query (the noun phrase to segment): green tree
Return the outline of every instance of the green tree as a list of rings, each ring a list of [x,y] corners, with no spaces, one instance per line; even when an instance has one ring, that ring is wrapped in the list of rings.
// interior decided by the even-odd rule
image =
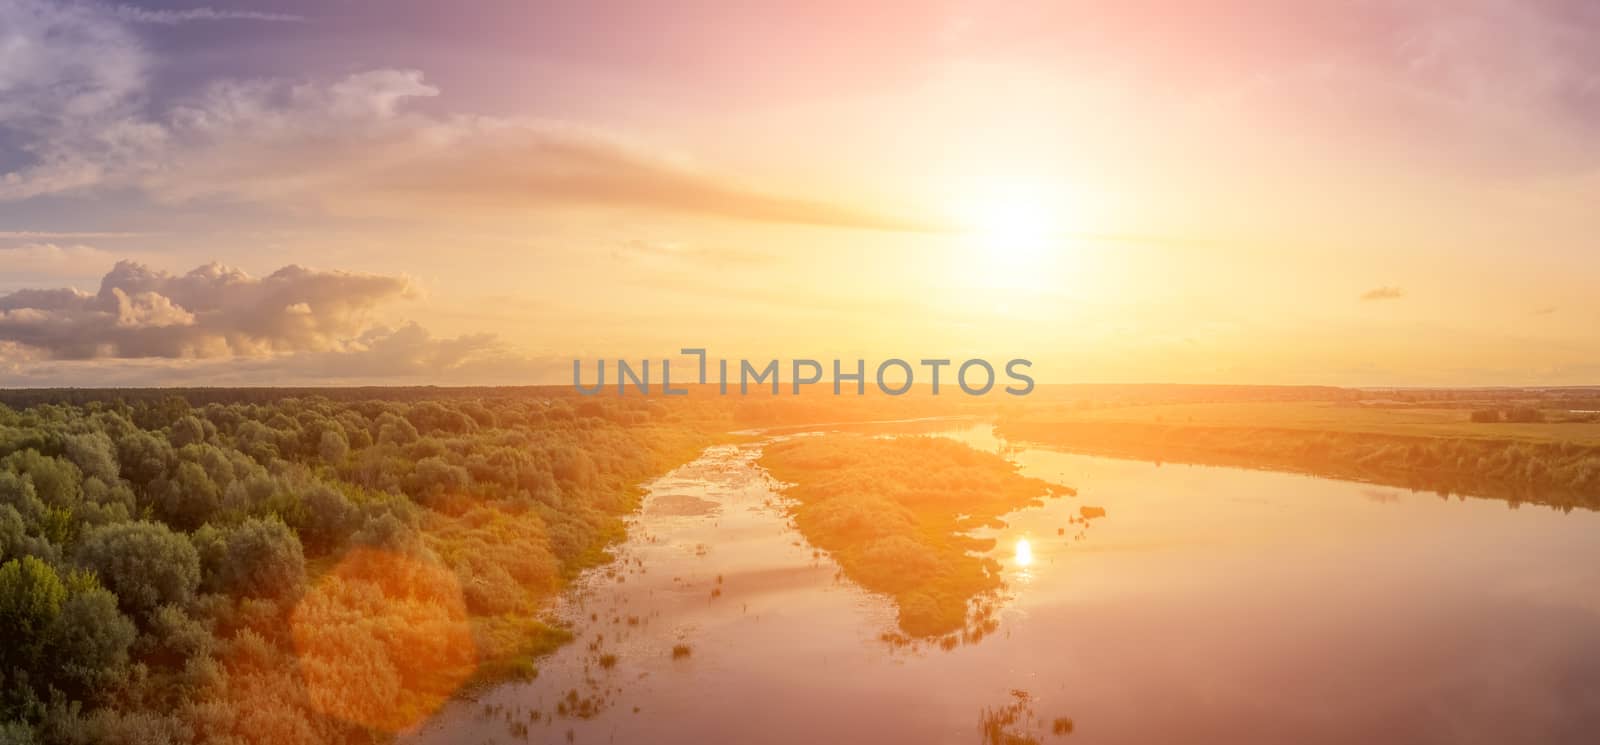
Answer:
[[[169,431],[168,439],[174,447],[181,448],[187,445],[204,442],[207,436],[205,424],[198,418],[192,415],[187,415],[174,422]]]
[[[173,458],[172,448],[165,438],[142,430],[134,430],[118,441],[118,460],[121,466],[123,478],[127,479],[137,488],[142,488],[162,475]]]
[[[96,573],[117,598],[124,609],[141,617],[160,605],[170,603],[184,607],[191,601],[200,581],[200,563],[198,552],[186,536],[158,523],[139,521],[96,528],[86,536],[78,551],[78,560]]]
[[[322,432],[318,448],[319,457],[324,462],[331,465],[338,465],[344,462],[350,450],[350,445],[343,433],[337,429],[329,429]]]
[[[123,676],[128,662],[128,651],[136,636],[134,624],[119,611],[116,597],[97,582],[93,575],[79,572],[67,577],[68,595],[47,638],[48,659],[52,683],[75,699],[104,699]]]
[[[81,502],[83,474],[77,466],[68,460],[44,455],[36,450],[30,449],[12,453],[0,461],[0,467],[33,481],[36,496],[47,506],[73,509]]]
[[[280,519],[272,518],[251,518],[226,532],[206,530],[197,535],[197,541],[203,541],[206,588],[238,597],[285,598],[297,594],[303,589],[305,581],[305,561],[300,541]]]
[[[0,670],[34,670],[44,653],[48,632],[60,614],[67,597],[67,589],[57,573],[49,564],[35,557],[28,556],[5,562],[0,568],[0,637],[6,640],[0,647]]]
[[[95,477],[108,484],[115,484],[119,479],[120,471],[116,456],[114,443],[105,432],[94,431],[66,436],[63,443],[65,454],[86,476]]]
[[[222,504],[221,491],[201,464],[189,461],[180,463],[170,479],[158,482],[155,506],[159,517],[168,524],[184,530],[192,530],[211,520]]]

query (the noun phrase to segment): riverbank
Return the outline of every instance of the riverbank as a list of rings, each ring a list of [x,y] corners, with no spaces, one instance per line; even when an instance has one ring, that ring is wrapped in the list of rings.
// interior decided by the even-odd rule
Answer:
[[[1579,439],[1556,439],[1565,426],[1573,436],[1588,436],[1574,425],[1537,425],[1496,434],[1496,425],[1429,427],[1423,422],[1385,432],[1380,418],[1355,413],[1342,423],[1259,426],[1239,417],[1217,425],[1204,408],[1190,407],[1182,415],[1126,412],[1122,420],[1112,419],[1115,413],[1061,420],[1008,419],[1000,422],[996,432],[1010,441],[1034,443],[1080,452],[1148,460],[1288,471],[1438,493],[1499,499],[1512,503],[1535,503],[1562,509],[1600,509],[1600,446]],[[1133,415],[1160,417],[1161,421],[1137,421]]]

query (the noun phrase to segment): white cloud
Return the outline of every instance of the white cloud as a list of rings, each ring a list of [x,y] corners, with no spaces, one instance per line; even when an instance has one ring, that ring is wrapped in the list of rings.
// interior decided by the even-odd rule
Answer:
[[[517,385],[559,381],[570,372],[571,359],[524,357],[491,333],[439,338],[414,322],[392,327],[370,323],[370,310],[415,292],[407,278],[286,267],[261,278],[212,263],[179,276],[123,260],[105,275],[97,294],[70,288],[33,288],[0,295],[0,385],[305,385],[381,381],[397,384],[427,384],[449,379],[462,384]]]
[[[491,333],[438,338],[414,321],[394,327],[368,323],[368,310],[414,292],[407,278],[287,267],[260,279],[213,263],[178,276],[124,260],[105,276],[96,294],[69,288],[34,288],[0,295],[0,386],[121,385],[280,385],[383,382],[417,384],[447,380],[463,384],[512,385],[559,382],[570,372],[570,358],[531,358],[511,349]]]
[[[0,5],[0,133],[30,157],[30,166],[0,176],[0,197],[21,198],[98,184],[125,159],[142,156],[162,132],[134,115],[136,99],[145,89],[149,60],[136,38],[122,24],[97,7],[78,3],[52,3],[39,0],[8,0]]]
[[[166,357],[179,358],[250,356],[365,348],[366,316],[375,306],[410,294],[412,284],[403,277],[312,270],[291,265],[260,279],[213,263],[179,276],[123,260],[104,276],[97,294],[68,288],[24,289],[0,296],[0,341],[26,346],[55,359]]]
[[[266,356],[190,359],[151,358],[78,360],[53,360],[36,349],[0,340],[0,387],[234,385],[426,384],[497,385],[557,384],[570,380],[571,358],[527,357],[504,348],[498,340],[485,334],[439,339],[413,323],[394,328],[373,327],[338,349]]]

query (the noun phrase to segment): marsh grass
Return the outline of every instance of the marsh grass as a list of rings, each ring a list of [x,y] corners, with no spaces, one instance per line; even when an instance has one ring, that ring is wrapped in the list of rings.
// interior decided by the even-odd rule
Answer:
[[[922,436],[886,439],[850,434],[831,434],[773,443],[766,448],[761,462],[775,478],[788,483],[795,525],[812,544],[831,553],[848,578],[870,590],[891,595],[899,609],[898,626],[911,637],[936,637],[964,630],[972,616],[972,600],[1001,588],[999,562],[975,554],[992,549],[995,541],[972,538],[965,531],[987,525],[1003,524],[999,516],[1054,496],[1074,493],[1072,489],[1018,474],[1016,466],[999,455],[979,451],[952,440]],[[979,640],[990,628],[966,638]]]
[[[1043,720],[1033,710],[1034,698],[1029,692],[1015,688],[1011,693],[1011,701],[1003,705],[979,709],[979,728],[982,745],[1041,745],[1045,727]],[[1050,734],[1060,737],[1071,735],[1075,728],[1073,719],[1066,717],[1057,717],[1049,725]]]

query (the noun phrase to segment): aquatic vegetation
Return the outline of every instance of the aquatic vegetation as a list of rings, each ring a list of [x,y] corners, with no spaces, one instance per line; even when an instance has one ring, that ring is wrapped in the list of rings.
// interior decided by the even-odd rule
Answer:
[[[1045,723],[1033,711],[1034,698],[1029,692],[1015,688],[1010,693],[1012,701],[1000,706],[981,708],[979,718],[979,728],[982,745],[1041,745]],[[1074,720],[1068,717],[1057,717],[1050,724],[1050,735],[1065,736],[1072,734],[1075,728]]]
[[[948,439],[924,437],[876,438],[852,434],[831,434],[772,443],[766,449],[761,462],[778,480],[792,484],[785,493],[795,501],[794,520],[801,533],[814,545],[834,555],[847,577],[868,589],[893,596],[899,609],[899,627],[913,637],[939,636],[962,630],[970,622],[972,600],[1001,586],[997,562],[972,554],[993,549],[993,541],[973,538],[965,531],[999,522],[1000,516],[1052,496],[1075,493],[1068,488],[1018,474],[1016,466],[997,454],[981,452]]]
[[[593,719],[604,711],[607,707],[607,702],[603,696],[587,696],[582,694],[575,688],[569,690],[557,703],[555,711],[556,716],[580,719]]]

